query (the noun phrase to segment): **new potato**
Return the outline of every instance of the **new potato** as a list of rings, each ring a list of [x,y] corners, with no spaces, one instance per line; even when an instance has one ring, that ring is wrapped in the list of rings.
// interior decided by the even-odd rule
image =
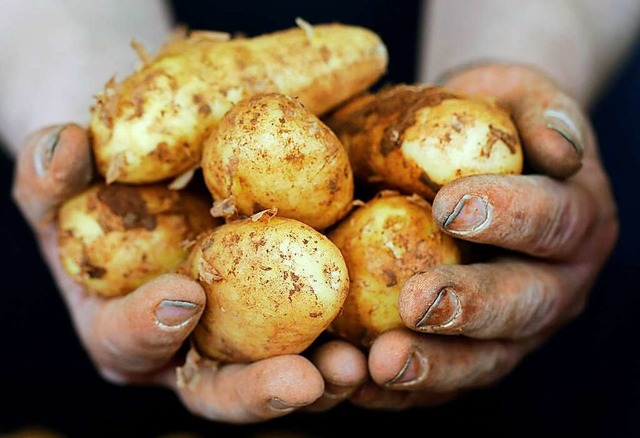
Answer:
[[[328,238],[306,224],[290,218],[271,217],[272,212],[264,211],[250,218],[233,221],[202,235],[193,249],[185,268],[187,274],[201,283],[207,295],[207,303],[200,321],[193,333],[194,346],[201,355],[210,359],[228,362],[250,362],[280,354],[297,354],[306,349],[327,327],[339,312],[347,295],[349,284],[348,271],[340,251]]]
[[[317,115],[324,113],[375,83],[387,69],[387,48],[374,32],[360,27],[337,24],[328,24],[286,30],[254,37],[221,41],[220,36],[206,38],[207,33],[195,32],[185,40],[173,41],[153,59],[147,60],[140,70],[117,83],[112,79],[97,97],[89,128],[92,136],[97,167],[108,183],[115,181],[137,184],[155,182],[180,175],[200,164],[202,143],[207,134],[233,105],[257,93],[276,92],[297,97],[308,110]]]
[[[175,191],[159,185],[141,186],[97,183],[62,204],[58,212],[58,250],[62,265],[70,277],[90,293],[108,297],[127,294],[155,276],[175,270],[188,256],[189,252],[186,244],[200,233],[215,226],[220,222],[209,215],[210,204],[200,197],[184,191]]]
[[[269,208],[277,208],[279,216],[297,219],[317,229],[324,229],[334,224],[348,212],[352,204],[354,188],[352,170],[346,150],[331,130],[296,99],[277,93],[256,95],[237,104],[228,112],[204,143],[202,169],[206,184],[215,201],[229,200],[241,215],[248,216]]]
[[[347,216],[328,236],[344,256],[350,276],[350,290],[341,313],[331,324],[330,331],[337,335],[363,347],[368,347],[377,336],[388,330],[405,326],[398,312],[398,298],[405,281],[414,274],[439,264],[460,264],[460,250],[455,240],[442,232],[433,218],[430,205],[419,196],[406,197],[393,192],[381,194]]]
[[[488,97],[466,95],[438,86],[397,84],[375,93],[356,98],[338,110],[326,120],[348,150],[355,176],[361,182],[379,182],[385,187],[399,190],[406,194],[416,193],[430,201],[443,185],[463,176],[483,174],[518,174],[522,172],[523,154],[518,131],[507,110]]]
[[[425,85],[393,85],[376,93],[362,94],[382,76],[387,66],[387,50],[377,34],[359,27],[331,24],[291,29],[251,38],[227,40],[220,33],[194,32],[188,37],[171,41],[153,58],[143,57],[143,67],[119,83],[111,80],[97,99],[89,126],[97,168],[104,179],[59,208],[59,255],[67,273],[90,292],[108,297],[125,294],[159,274],[176,270],[200,282],[208,301],[191,339],[196,350],[207,359],[226,362],[250,362],[277,355],[302,353],[325,330],[367,349],[382,332],[404,326],[398,311],[398,297],[404,284],[412,275],[435,265],[461,263],[459,243],[441,231],[432,216],[430,202],[442,185],[466,175],[522,172],[523,158],[519,135],[508,111],[488,97],[468,96],[445,88]],[[231,207],[239,216],[228,217],[225,225],[210,216],[211,203],[183,190],[174,190],[154,183],[188,174],[201,165],[204,181],[216,206]],[[400,192],[385,191],[352,212],[355,176],[356,185],[375,182]]]

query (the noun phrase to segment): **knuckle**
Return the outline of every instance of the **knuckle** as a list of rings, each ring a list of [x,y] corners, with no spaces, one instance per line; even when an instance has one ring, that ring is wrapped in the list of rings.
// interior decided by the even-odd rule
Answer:
[[[580,199],[568,199],[560,200],[553,210],[553,214],[549,216],[547,220],[542,223],[539,232],[539,236],[535,242],[535,254],[544,257],[548,257],[556,255],[562,256],[572,253],[577,246],[581,244],[588,230],[592,229],[595,222],[595,213],[594,208],[591,202],[583,202],[582,196]]]
[[[523,291],[519,300],[519,308],[522,312],[517,323],[519,325],[518,329],[513,331],[511,339],[519,339],[527,337],[539,332],[553,321],[561,310],[562,304],[557,299],[557,294],[553,292],[559,286],[555,285],[555,281],[549,278],[542,278],[538,277],[530,280],[527,289]]]

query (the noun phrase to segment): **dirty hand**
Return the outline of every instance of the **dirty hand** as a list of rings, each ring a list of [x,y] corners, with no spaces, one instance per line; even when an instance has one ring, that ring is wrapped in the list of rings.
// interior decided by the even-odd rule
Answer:
[[[93,180],[92,155],[87,132],[76,124],[44,128],[28,138],[17,161],[13,191],[14,199],[36,235],[43,256],[51,271],[70,313],[78,335],[97,369],[106,380],[119,384],[154,384],[163,385],[173,390],[193,414],[217,421],[239,423],[259,422],[283,415],[313,404],[315,410],[325,410],[347,397],[348,393],[333,394],[328,384],[326,396],[324,380],[337,381],[352,389],[364,380],[366,369],[362,354],[339,342],[321,348],[313,355],[318,367],[300,355],[288,355],[266,359],[250,364],[230,364],[217,366],[210,363],[200,363],[198,377],[186,385],[177,383],[176,367],[184,365],[186,341],[197,323],[205,305],[205,293],[197,282],[177,274],[168,274],[157,277],[126,296],[106,299],[90,295],[67,276],[58,259],[55,212],[58,205],[83,189]]]
[[[529,353],[561,326],[579,315],[586,305],[589,291],[612,250],[619,234],[616,207],[607,176],[599,159],[596,141],[587,117],[576,102],[538,71],[524,66],[494,64],[461,69],[447,78],[446,85],[466,92],[491,94],[511,110],[525,144],[526,162],[532,170],[522,175],[492,175],[465,177],[443,187],[433,202],[434,215],[443,230],[452,236],[477,244],[486,244],[504,249],[500,256],[483,263],[440,266],[415,275],[405,285],[399,299],[399,310],[407,328],[382,334],[372,345],[367,361],[372,380],[351,398],[355,404],[373,408],[394,409],[444,402],[464,390],[491,384],[507,374]]]

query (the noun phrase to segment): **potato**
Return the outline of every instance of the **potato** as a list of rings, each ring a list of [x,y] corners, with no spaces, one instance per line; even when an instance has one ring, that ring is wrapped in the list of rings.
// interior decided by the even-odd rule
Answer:
[[[215,200],[222,201],[229,198],[240,215],[248,216],[269,208],[277,208],[279,216],[297,219],[319,230],[325,229],[336,222],[348,212],[352,204],[354,188],[352,171],[346,150],[331,130],[295,99],[278,93],[256,95],[235,105],[225,116],[204,143],[202,169],[206,184]]]
[[[433,218],[430,205],[417,195],[410,197],[400,195],[396,192],[383,192],[347,216],[328,236],[344,256],[350,276],[350,290],[341,313],[330,325],[329,331],[357,345],[367,348],[377,336],[388,330],[405,326],[399,314],[397,301],[402,287],[408,278],[418,272],[439,264],[460,264],[460,250],[456,240],[443,233]]]
[[[90,127],[98,171],[110,182],[150,183],[177,176],[200,164],[203,139],[233,105],[246,98],[260,92],[278,92],[296,97],[314,114],[320,115],[372,85],[387,69],[387,48],[376,34],[363,28],[338,24],[326,24],[301,29],[296,28],[255,37],[222,41],[218,38],[205,38],[202,33],[194,33],[189,40],[172,42],[154,58],[147,61],[141,69],[117,84],[112,79],[97,97],[97,103],[94,107]]]
[[[59,255],[62,265],[71,278],[86,288],[89,293],[107,297],[127,294],[157,275],[172,271],[185,261],[189,254],[188,241],[194,241],[198,234],[221,223],[209,214],[210,204],[200,197],[185,191],[175,191],[159,185],[141,186],[97,183],[64,203],[58,210],[58,223]]]
[[[517,174],[522,172],[523,154],[518,132],[507,110],[488,97],[466,95],[437,86],[399,84],[380,91],[357,98],[335,112],[325,121],[335,132],[348,150],[355,176],[359,181],[372,182],[381,182],[383,187],[393,188],[408,194],[416,193],[431,201],[439,189],[445,184],[463,176],[482,174]]]
[[[349,283],[348,271],[341,253],[327,237],[305,224],[294,219],[274,217],[267,210],[246,219],[232,221],[205,234],[199,239],[186,264],[185,272],[201,283],[207,294],[207,303],[200,321],[193,333],[194,347],[203,357],[228,362],[250,362],[280,354],[297,354],[306,349],[327,327],[341,309],[348,291]]]

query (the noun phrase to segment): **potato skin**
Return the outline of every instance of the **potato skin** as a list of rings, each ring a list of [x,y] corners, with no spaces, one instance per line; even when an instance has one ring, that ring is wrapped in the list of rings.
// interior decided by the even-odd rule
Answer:
[[[375,33],[363,28],[336,24],[313,26],[311,38],[303,29],[295,28],[256,37],[223,42],[194,36],[191,41],[174,42],[138,71],[117,84],[110,81],[94,106],[90,127],[98,171],[109,181],[132,183],[150,183],[176,176],[199,164],[205,136],[234,104],[259,92],[275,92],[295,96],[314,114],[320,115],[373,84],[386,71],[387,59],[386,47]]]
[[[175,191],[159,185],[137,186],[97,183],[64,203],[58,211],[58,251],[61,262],[68,275],[92,294],[108,297],[124,295],[156,276],[174,270],[188,257],[189,249],[185,244],[196,239],[198,234],[221,223],[209,214],[210,204],[200,197],[185,191]]]
[[[295,99],[281,94],[273,93],[257,95],[239,103],[228,112],[205,142],[203,152],[202,169],[206,184],[214,199],[220,201],[230,197],[240,215],[249,216],[269,208],[278,208],[278,216],[297,219],[319,230],[329,227],[343,217],[351,208],[354,189],[353,176],[348,154],[333,132]]]
[[[341,313],[330,325],[329,331],[357,345],[367,348],[377,336],[386,331],[404,326],[398,311],[398,298],[405,281],[414,274],[435,265],[461,263],[460,251],[456,241],[442,232],[433,218],[430,205],[421,198],[401,196],[396,193],[383,193],[355,210],[327,235],[343,253],[349,271],[350,281],[350,290]]]
[[[382,182],[383,187],[396,189],[406,194],[416,193],[430,201],[443,185],[463,176],[482,174],[518,174],[522,172],[523,154],[518,131],[507,110],[488,97],[465,95],[442,87],[400,84],[382,90],[376,94],[370,94],[354,99],[329,117],[326,122],[334,130],[349,152],[356,179],[367,182],[372,181]]]
[[[258,220],[254,217],[227,223],[203,235],[194,248],[186,264],[188,274],[199,281],[207,295],[207,303],[201,319],[193,334],[194,345],[200,354],[210,359],[228,362],[250,362],[281,354],[294,354],[302,352],[322,333],[341,309],[348,291],[349,281],[347,268],[340,252],[328,238],[307,225],[293,219],[274,217]]]

